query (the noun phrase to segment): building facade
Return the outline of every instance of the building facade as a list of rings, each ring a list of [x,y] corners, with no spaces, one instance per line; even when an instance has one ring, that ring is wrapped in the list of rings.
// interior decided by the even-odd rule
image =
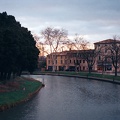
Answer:
[[[120,42],[119,40],[107,39],[108,40],[103,40],[99,42],[94,43],[94,46],[97,51],[100,51],[97,57],[96,56],[95,69],[97,72],[114,72],[115,70],[113,64],[113,60],[111,58],[113,57],[114,59],[115,56],[120,57],[119,54],[120,54],[120,50],[119,45],[120,47]],[[119,64],[120,62],[118,58],[117,63],[118,61],[118,67],[117,71],[120,72],[120,68]],[[116,55],[115,51],[118,47],[119,51],[118,49],[118,55]]]
[[[58,71],[88,71],[88,65],[85,59],[82,58],[83,51],[79,50],[80,51],[76,50],[68,50],[70,51],[57,52],[59,53],[54,53],[47,55],[46,61],[47,65],[47,69],[48,71],[52,71],[53,69],[54,66],[55,68],[55,70]],[[93,70],[95,69],[93,68],[92,68]]]
[[[83,50],[68,50],[70,51],[65,51],[54,53],[47,55],[46,60],[47,66],[46,64],[46,69],[52,71],[54,66],[56,71],[88,71],[88,65],[87,60],[82,57],[83,53],[84,54]],[[117,71],[120,72],[120,42],[119,40],[107,39],[108,40],[104,40],[94,43],[94,50],[96,51],[97,55],[93,60],[95,60],[95,62],[93,66],[92,65],[92,69],[93,71],[102,72],[114,72],[115,70],[115,69],[113,65],[113,60],[112,62],[111,57],[116,57],[112,55],[110,47],[112,46],[112,48],[115,43],[117,45],[115,46],[119,49],[118,51],[118,55],[117,57],[119,58],[117,62],[118,62]],[[88,52],[92,50],[88,50],[87,50]]]

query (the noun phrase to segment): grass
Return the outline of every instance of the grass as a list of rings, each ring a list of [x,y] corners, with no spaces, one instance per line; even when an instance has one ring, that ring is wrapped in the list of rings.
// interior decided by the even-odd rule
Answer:
[[[32,93],[33,93],[41,87],[42,87],[42,83],[38,81],[32,80],[27,79],[29,78],[16,78],[18,79],[13,82],[7,84],[5,88],[5,86],[1,89],[5,89],[1,92],[0,93],[0,106],[9,105],[7,106],[18,103],[22,101],[27,100],[27,98],[29,98]]]

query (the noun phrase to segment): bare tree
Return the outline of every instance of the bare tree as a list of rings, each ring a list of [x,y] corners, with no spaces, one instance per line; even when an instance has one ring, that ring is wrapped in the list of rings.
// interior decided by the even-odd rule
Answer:
[[[66,45],[67,37],[67,31],[63,29],[59,29],[48,27],[46,29],[41,32],[41,34],[44,40],[45,40],[44,43],[49,49],[52,59],[52,65],[53,63],[52,67],[53,65],[53,71],[55,71],[56,60],[57,54],[61,49],[61,46],[62,48],[65,43]]]
[[[74,42],[69,39],[68,38],[68,42],[67,42],[65,47],[67,47],[65,48],[69,50],[69,51],[74,49]]]
[[[42,38],[35,34],[33,34],[34,39],[36,42],[36,46],[39,50],[40,52],[39,56],[46,56],[44,55],[49,54],[49,52],[48,47],[47,47],[42,39]]]
[[[76,68],[76,72],[77,71],[77,67],[78,65],[80,69],[80,63],[78,62],[80,58],[80,57],[85,60],[86,60],[87,64],[89,64],[87,58],[86,58],[88,54],[88,52],[86,53],[85,51],[89,49],[88,45],[89,47],[89,42],[86,40],[85,40],[83,36],[78,36],[80,35],[76,34],[73,42],[74,42],[74,46],[76,50],[76,56],[75,54],[76,60],[75,64]],[[86,56],[86,54],[87,54],[87,55]],[[88,66],[89,68],[89,65]]]

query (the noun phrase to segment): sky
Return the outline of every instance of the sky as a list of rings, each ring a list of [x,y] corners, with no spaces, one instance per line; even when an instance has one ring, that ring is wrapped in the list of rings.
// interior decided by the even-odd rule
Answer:
[[[120,36],[120,0],[0,0],[0,11],[1,13],[6,11],[8,15],[12,15],[15,16],[16,20],[20,22],[22,26],[28,28],[31,32],[35,34],[40,35],[41,31],[48,27],[52,27],[61,29],[62,28],[68,31],[68,35],[70,38],[76,34],[82,35],[87,40],[92,43],[103,40],[111,38],[115,35]]]

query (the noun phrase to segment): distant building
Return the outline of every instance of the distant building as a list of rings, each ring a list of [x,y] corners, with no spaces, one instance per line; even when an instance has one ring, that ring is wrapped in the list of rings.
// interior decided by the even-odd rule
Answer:
[[[83,50],[68,50],[70,51],[65,51],[54,53],[47,55],[46,60],[46,69],[52,71],[53,69],[53,65],[55,66],[55,70],[58,71],[88,71],[88,65],[85,59],[83,59],[82,55],[84,54]],[[94,43],[94,49],[95,47],[94,51],[95,49],[99,54],[94,58],[95,62],[93,66],[92,65],[92,69],[93,71],[102,72],[114,72],[115,70],[113,66],[112,61],[110,57],[111,56],[111,52],[108,48],[114,43],[112,42],[116,42],[119,46],[120,45],[120,41],[119,40],[107,39],[108,40],[104,40]],[[118,64],[118,72],[120,72],[120,64]],[[89,56],[89,52],[92,50],[87,50]],[[52,59],[53,57],[54,55],[54,59]],[[120,51],[119,52],[120,54]]]
[[[100,54],[97,56],[95,64],[95,70],[99,72],[114,72],[114,69],[111,58],[107,56],[110,56],[111,54],[111,50],[110,52],[109,47],[113,44],[114,40],[112,39],[106,39],[108,40],[104,40],[94,43],[94,46],[96,50],[100,50]],[[118,40],[115,41],[117,42],[115,43],[120,44],[120,41]],[[118,65],[118,72],[120,72],[120,68]]]
[[[55,56],[54,59],[55,70],[60,71],[87,71],[88,69],[87,62],[81,57],[83,53],[83,51],[81,50],[77,51],[79,50],[71,50],[67,51],[64,51],[56,53],[56,54],[54,53],[47,55],[46,60],[47,65],[46,63],[46,69],[50,71],[52,71],[53,67],[53,63],[52,56]]]

